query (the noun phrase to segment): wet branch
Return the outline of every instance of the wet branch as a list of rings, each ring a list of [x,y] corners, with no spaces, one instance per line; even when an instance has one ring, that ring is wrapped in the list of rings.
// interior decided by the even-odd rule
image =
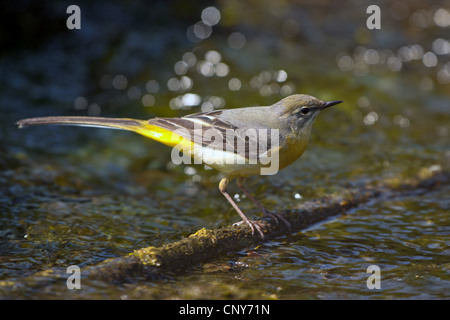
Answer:
[[[226,253],[240,250],[254,246],[262,241],[257,234],[253,235],[245,223],[240,226],[231,226],[210,230],[202,229],[182,240],[159,247],[150,247],[137,250],[126,257],[108,260],[90,268],[89,274],[111,281],[120,281],[136,272],[149,278],[156,278],[161,275],[181,271],[213,259]],[[450,183],[450,173],[445,171],[430,172],[422,171],[421,177],[404,181],[397,179],[392,179],[376,186],[364,185],[343,190],[339,195],[333,195],[323,199],[303,203],[299,209],[287,210],[282,213],[284,217],[293,227],[288,231],[281,222],[277,224],[271,220],[259,220],[266,240],[308,228],[327,219],[344,213],[373,199],[382,197],[389,198],[405,194],[422,194],[442,185]]]
[[[211,260],[228,252],[237,251],[254,246],[262,241],[257,234],[253,235],[247,225],[243,224],[239,226],[231,226],[210,230],[202,229],[184,239],[158,247],[149,247],[136,250],[127,256],[109,259],[89,267],[85,267],[82,271],[82,279],[90,278],[96,280],[111,282],[124,282],[138,278],[157,279],[188,269],[194,266]],[[405,180],[399,178],[386,181],[378,185],[366,185],[344,188],[337,194],[331,195],[323,199],[303,203],[300,208],[284,211],[283,216],[293,227],[288,231],[282,223],[277,224],[270,220],[260,220],[261,227],[265,235],[265,240],[304,229],[330,218],[346,213],[349,209],[354,208],[376,198],[390,198],[404,195],[421,194],[450,183],[450,172],[446,171],[423,169],[417,178]],[[68,276],[65,269],[53,268],[35,274],[28,278],[25,278],[23,283],[27,285],[38,285],[43,286],[57,279],[66,280]],[[0,287],[11,286],[17,286],[17,283],[8,283],[8,281],[0,281]]]

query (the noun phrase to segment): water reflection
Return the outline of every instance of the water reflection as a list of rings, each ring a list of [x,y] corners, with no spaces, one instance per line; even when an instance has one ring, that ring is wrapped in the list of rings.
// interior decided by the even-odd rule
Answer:
[[[432,48],[435,53],[439,55],[446,55],[450,53],[450,42],[445,39],[439,38],[435,40],[434,40],[432,44]]]
[[[436,38],[430,43],[421,44],[417,43],[409,44],[401,46],[396,49],[390,45],[388,48],[372,48],[361,45],[358,46],[351,52],[342,51],[336,57],[336,63],[341,70],[347,72],[352,71],[355,76],[364,76],[372,72],[387,70],[393,72],[399,72],[405,68],[416,67],[415,61],[421,61],[425,67],[433,69],[438,71],[430,73],[430,77],[436,80],[440,83],[449,83],[448,63],[450,51],[450,45],[447,38]],[[431,28],[435,26],[446,28],[450,25],[450,17],[449,13],[446,9],[433,6],[428,9],[418,9],[412,11],[407,3],[397,1],[392,3],[391,8],[391,13],[394,18],[398,20],[408,19],[411,27],[420,29]],[[424,88],[431,88],[425,84]]]
[[[436,25],[443,28],[450,26],[450,14],[448,10],[443,8],[439,8],[434,12],[433,19]]]
[[[112,80],[112,85],[114,89],[118,90],[122,90],[126,88],[128,84],[128,81],[125,75],[121,74],[117,74],[119,75],[114,76]]]
[[[236,49],[241,49],[244,47],[246,42],[246,38],[242,33],[238,32],[232,32],[228,37],[228,43],[231,48]]]
[[[197,43],[210,37],[213,31],[212,26],[216,25],[220,21],[221,17],[220,11],[215,7],[208,7],[202,10],[201,16],[201,20],[188,28],[186,33],[189,40],[194,43]]]

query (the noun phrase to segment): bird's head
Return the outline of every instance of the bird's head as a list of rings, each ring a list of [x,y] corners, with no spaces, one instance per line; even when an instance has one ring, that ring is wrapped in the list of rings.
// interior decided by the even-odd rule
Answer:
[[[299,129],[310,127],[318,114],[323,110],[339,103],[344,102],[339,100],[335,101],[323,101],[309,95],[303,94],[295,94],[287,97],[274,104],[272,108],[275,108],[279,113],[280,120],[286,120],[290,123],[295,125]]]

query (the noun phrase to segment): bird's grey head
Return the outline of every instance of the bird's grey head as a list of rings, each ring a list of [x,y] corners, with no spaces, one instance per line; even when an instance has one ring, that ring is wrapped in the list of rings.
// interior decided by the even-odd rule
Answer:
[[[321,111],[327,108],[340,103],[343,101],[323,101],[309,95],[303,94],[298,94],[289,96],[276,103],[273,107],[278,109],[280,112],[280,119],[285,119],[292,123],[298,128],[308,127],[311,126],[314,120]]]

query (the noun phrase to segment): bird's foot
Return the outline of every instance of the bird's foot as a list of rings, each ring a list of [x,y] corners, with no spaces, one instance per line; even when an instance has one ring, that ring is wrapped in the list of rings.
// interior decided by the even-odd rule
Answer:
[[[233,226],[237,226],[240,225],[245,222],[250,228],[252,232],[252,235],[254,235],[255,228],[257,230],[260,235],[261,239],[264,240],[265,238],[265,237],[258,222],[249,219],[245,219],[245,220],[240,221],[233,224]]]
[[[264,210],[263,213],[263,217],[268,217],[274,220],[278,226],[279,221],[281,220],[285,225],[288,229],[291,229],[291,225],[283,216],[281,212],[272,212],[268,210]]]

